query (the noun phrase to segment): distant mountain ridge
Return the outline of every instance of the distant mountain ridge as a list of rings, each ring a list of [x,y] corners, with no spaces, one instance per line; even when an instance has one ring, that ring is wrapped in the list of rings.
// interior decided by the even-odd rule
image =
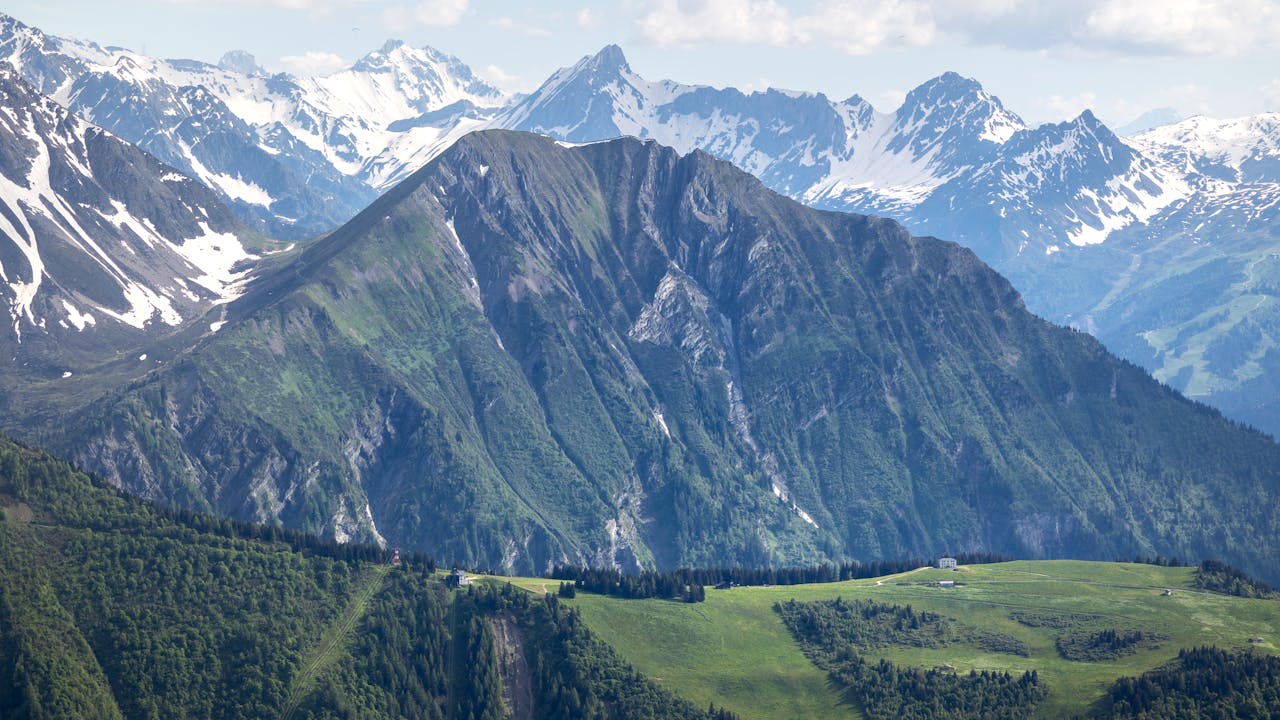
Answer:
[[[325,232],[349,219],[388,185],[386,165],[402,166],[397,153],[413,153],[466,131],[492,108],[506,102],[507,96],[478,78],[460,61],[429,48],[418,50],[393,40],[340,73],[318,78],[295,78],[286,74],[264,75],[249,55],[218,66],[190,60],[161,60],[123,49],[49,36],[8,16],[0,15],[0,50],[40,92],[210,186],[250,225],[271,236],[300,240]]]

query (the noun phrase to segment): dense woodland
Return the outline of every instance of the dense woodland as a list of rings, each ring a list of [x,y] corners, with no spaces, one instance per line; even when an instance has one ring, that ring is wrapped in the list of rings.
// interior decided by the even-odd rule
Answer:
[[[1011,719],[1028,717],[1047,692],[1034,670],[1018,676],[1005,672],[973,672],[962,675],[946,669],[903,668],[884,660],[871,661],[859,654],[864,650],[887,642],[922,647],[938,647],[955,634],[948,620],[934,613],[915,611],[909,606],[895,606],[869,601],[839,600],[801,603],[792,600],[774,607],[809,659],[828,672],[833,683],[846,688],[849,696],[871,720],[896,718],[904,720],[953,719]]]
[[[330,545],[302,536],[154,508],[92,481],[60,462],[0,439],[0,718],[449,718],[491,720],[507,716],[503,687],[525,687],[534,718],[731,718],[724,710],[696,708],[643,678],[587,630],[575,613],[552,598],[541,599],[509,586],[446,590],[428,559],[410,556],[394,567],[378,548]],[[494,627],[513,622],[528,669],[500,661]]]
[[[1250,718],[1262,720],[1280,717],[1280,657],[1244,652],[1230,652],[1215,648],[1199,648],[1180,651],[1176,660],[1168,666],[1146,673],[1139,677],[1122,679],[1115,684],[1109,695],[1110,707],[1103,717],[1128,720],[1202,720],[1225,718]]]

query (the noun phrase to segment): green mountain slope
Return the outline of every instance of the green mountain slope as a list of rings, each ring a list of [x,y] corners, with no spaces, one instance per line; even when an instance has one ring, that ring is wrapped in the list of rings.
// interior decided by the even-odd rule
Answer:
[[[66,464],[0,439],[0,718],[29,718],[502,718],[518,702],[527,718],[704,718],[708,715],[638,675],[553,598],[545,600],[504,585],[449,591],[426,563],[412,557],[398,567],[388,566],[389,554],[370,546],[324,544],[311,537],[199,515],[171,513],[142,503],[73,471]]]
[[[64,423],[55,444],[84,466],[152,498],[349,538],[388,541],[466,563],[530,571],[561,562],[656,566],[787,563],[986,549],[1028,557],[1111,558],[1139,553],[1221,558],[1272,580],[1280,576],[1280,517],[1271,509],[1280,484],[1280,447],[1163,388],[1086,337],[1027,314],[1015,290],[968,251],[938,240],[913,238],[889,220],[814,211],[765,190],[757,180],[700,152],[682,156],[652,143],[624,140],[569,148],[530,134],[488,132],[470,136],[227,308],[227,324],[141,382],[111,395]]]

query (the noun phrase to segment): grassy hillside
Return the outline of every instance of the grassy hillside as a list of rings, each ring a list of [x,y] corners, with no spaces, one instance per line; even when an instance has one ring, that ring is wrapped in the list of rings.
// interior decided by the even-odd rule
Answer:
[[[958,673],[980,670],[1036,671],[1050,691],[1038,714],[1043,717],[1063,718],[1103,709],[1103,698],[1118,677],[1138,675],[1174,660],[1179,649],[1212,644],[1224,648],[1251,648],[1274,655],[1280,648],[1280,601],[1237,599],[1193,589],[1193,568],[1071,561],[1020,562],[965,567],[959,572],[926,569],[885,578],[816,585],[708,590],[706,603],[689,604],[657,600],[622,600],[581,593],[568,603],[580,609],[589,627],[647,675],[698,704],[717,703],[747,718],[859,717],[858,711],[806,657],[772,606],[791,600],[868,599],[942,614],[960,629],[972,628],[1024,642],[1030,657],[992,651],[962,639],[939,647],[914,647],[890,644],[862,651],[866,657],[924,669],[952,664]],[[1056,648],[1059,636],[1084,637],[1110,628],[1163,638],[1126,656],[1095,662],[1066,661]],[[957,580],[954,589],[932,586],[938,580]],[[519,581],[530,590],[541,590],[542,581]],[[1247,639],[1261,636],[1265,642],[1251,645]]]

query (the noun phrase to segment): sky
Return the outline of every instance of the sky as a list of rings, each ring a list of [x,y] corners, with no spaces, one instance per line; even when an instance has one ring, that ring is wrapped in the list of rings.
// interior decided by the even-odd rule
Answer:
[[[614,42],[622,47],[634,71],[646,78],[754,90],[770,87],[817,92],[839,100],[858,93],[883,111],[892,111],[911,88],[948,70],[976,79],[1008,107],[1031,123],[1066,120],[1089,108],[1111,126],[1125,124],[1147,110],[1172,107],[1185,116],[1200,114],[1226,118],[1280,110],[1280,0],[729,0],[616,0],[606,3],[559,0],[534,3],[506,0],[9,0],[3,11],[50,34],[127,47],[150,55],[216,61],[228,50],[248,50],[269,70],[318,75],[340,69],[393,38],[450,52],[502,89],[528,93],[555,71]]]

